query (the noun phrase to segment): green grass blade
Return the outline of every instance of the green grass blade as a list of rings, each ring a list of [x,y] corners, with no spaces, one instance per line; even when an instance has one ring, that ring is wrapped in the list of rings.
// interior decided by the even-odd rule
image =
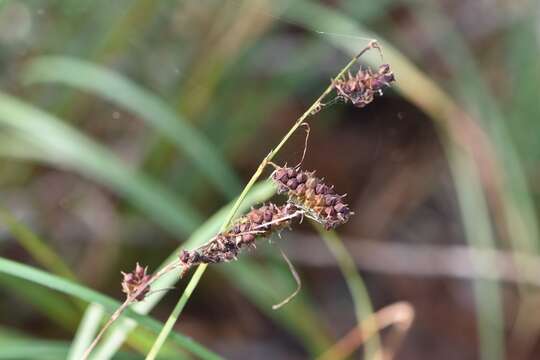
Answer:
[[[187,286],[183,293],[159,334],[151,349],[146,357],[146,360],[154,360],[157,356],[162,347],[186,304],[189,298],[195,289],[198,283],[204,272],[204,267],[198,267],[196,271],[192,277],[196,281],[190,281]]]
[[[0,360],[52,360],[65,359],[68,355],[70,344],[64,341],[43,340],[29,337],[24,335],[13,336],[10,334],[0,334]],[[114,360],[137,360],[140,358],[128,353],[120,352]]]
[[[92,302],[87,308],[81,321],[81,324],[76,332],[75,337],[70,347],[69,353],[67,357],[68,360],[74,360],[79,359],[83,356],[84,352],[92,342],[99,328],[104,312],[104,308],[100,305]]]
[[[53,275],[30,266],[0,257],[0,273],[6,274],[33,282],[89,302],[100,304],[110,313],[114,312],[120,305],[120,303],[107,296],[69,280]],[[177,333],[171,333],[171,340],[201,358],[208,359],[219,359],[220,357],[191,339]],[[138,313],[129,308],[124,312],[124,316],[127,316],[141,325],[157,333],[160,331],[163,325],[159,322],[147,316]]]
[[[240,190],[240,181],[221,154],[197,129],[193,127],[181,116],[173,110],[161,99],[127,79],[112,71],[94,64],[73,58],[58,56],[47,56],[38,58],[30,62],[24,73],[24,78],[27,83],[59,83],[71,86],[77,89],[92,92],[117,104],[136,114],[150,126],[157,130],[160,134],[169,140],[178,148],[189,156],[191,160],[223,194],[230,198],[234,197]]]
[[[161,267],[165,266],[177,257],[180,250],[193,248],[205,242],[217,233],[223,221],[232,207],[232,202],[217,212],[195,231],[185,243],[177,249],[162,263]],[[96,350],[94,354],[94,359],[110,359],[122,345],[126,338],[128,333],[135,328],[136,324],[128,319],[124,320],[120,319],[111,331],[108,336]],[[246,211],[250,206],[267,200],[274,194],[275,190],[271,183],[263,182],[255,186],[248,195],[241,208],[241,211]],[[152,294],[143,302],[134,305],[133,309],[139,313],[146,314],[150,312],[161,300],[166,295],[167,291],[160,291]],[[179,271],[172,271],[155,282],[153,286],[156,289],[166,289],[171,287],[178,281]]]
[[[57,341],[46,341],[35,339],[11,339],[7,341],[0,341],[0,360],[52,360],[65,359],[69,349],[69,344]]]
[[[110,187],[127,198],[134,205],[165,228],[177,235],[182,235],[193,231],[201,219],[195,210],[186,203],[181,202],[175,195],[164,189],[157,183],[151,179],[126,166],[108,150],[54,117],[46,113],[28,105],[10,96],[0,93],[0,124],[16,132],[40,151],[33,155],[38,155],[42,161],[50,163],[60,167],[76,171]]]
[[[46,243],[45,241],[38,236],[25,225],[17,220],[13,214],[0,206],[0,222],[4,223],[12,234],[23,248],[31,255],[34,260],[50,271],[58,275],[74,280],[75,276],[68,266],[64,262]]]
[[[257,305],[260,310],[286,329],[292,334],[304,342],[306,347],[315,355],[321,352],[330,344],[327,334],[322,330],[326,327],[319,323],[316,312],[311,310],[311,306],[304,291],[296,297],[294,301],[278,311],[273,311],[270,307],[295,286],[286,266],[273,267],[273,271],[270,275],[258,265],[245,257],[236,262],[214,267],[218,271],[222,272],[227,279],[234,279],[230,284],[236,287]],[[214,215],[199,229],[194,233],[186,243],[177,249],[163,264],[167,264],[176,257],[179,251],[184,248],[190,249],[203,243],[216,234],[233,205],[229,204]],[[96,351],[94,356],[96,360],[110,359],[120,347],[128,334],[137,324],[127,320],[119,322],[115,329],[111,331],[109,336]],[[246,211],[251,205],[263,202],[274,194],[274,188],[269,182],[263,182],[256,185],[248,195],[240,210],[242,212]],[[134,309],[142,313],[147,313],[165,296],[166,290],[152,294],[145,302],[134,305]],[[154,284],[154,288],[164,289],[172,286],[178,280],[178,273],[173,272],[166,275]],[[262,283],[260,279],[268,279],[273,284],[272,288]],[[300,317],[294,316],[301,313]]]
[[[454,131],[450,124],[455,121],[455,117],[460,111],[458,105],[439,87],[408,60],[393,46],[346,16],[329,8],[302,0],[296,0],[286,13],[287,17],[313,30],[329,31],[361,36],[378,39],[384,49],[385,61],[392,64],[392,68],[398,77],[397,88],[406,98],[428,114],[441,126],[437,127],[442,139],[450,138],[450,142],[445,144],[448,158],[452,168],[463,169],[459,164],[453,163],[456,159],[453,155],[455,144],[460,142],[459,134]],[[475,282],[475,291],[479,313],[479,330],[484,346],[497,345],[488,351],[490,355],[505,348],[502,341],[500,294],[498,285],[494,283],[485,283]],[[487,211],[483,204],[485,200],[480,186],[480,191],[476,190],[474,203],[462,203],[467,200],[459,194],[465,192],[471,192],[471,188],[458,190],[460,205],[463,211],[467,208],[471,207],[480,211]],[[350,54],[358,51],[355,43],[341,37],[327,37],[328,41]],[[491,225],[482,223],[482,227],[478,229],[483,237],[483,242],[495,243],[491,233]],[[466,229],[467,241],[474,245],[477,240],[469,237],[475,232],[471,229]],[[374,63],[376,58],[372,57],[366,57],[366,61]],[[466,187],[468,183],[462,182],[456,186],[462,185]],[[482,306],[485,302],[490,302],[490,306]],[[468,172],[472,177],[477,175],[473,172]],[[458,177],[455,173],[454,181],[458,181]],[[463,227],[467,228],[469,224],[465,222]],[[471,157],[471,153],[464,155]],[[483,355],[490,356],[483,351]],[[488,322],[490,316],[493,320]],[[460,62],[465,59],[460,58]]]
[[[494,241],[486,202],[475,164],[468,155],[456,148],[450,148],[449,152],[452,173],[459,202],[466,239],[469,244],[476,248],[493,249]],[[482,359],[503,359],[505,351],[503,331],[502,307],[500,295],[500,285],[495,281],[475,279],[473,283],[478,321],[479,340]],[[496,274],[498,270],[493,259],[482,265],[491,267],[491,273]]]
[[[29,282],[25,281],[21,281],[12,277],[0,273],[0,287],[20,302],[25,303],[30,305],[48,318],[54,324],[66,330],[71,331],[76,328],[80,314],[79,309],[74,306],[73,302],[68,299],[63,295]]]
[[[357,270],[353,259],[345,247],[338,234],[334,231],[327,231],[322,226],[310,221],[317,230],[336,260],[342,274],[345,280],[351,294],[353,301],[356,316],[359,328],[374,312],[370,297],[364,282]],[[374,338],[366,342],[364,349],[364,357],[367,359],[373,359],[381,350],[381,340],[378,332],[376,330]],[[377,328],[376,324],[370,323],[367,325]]]

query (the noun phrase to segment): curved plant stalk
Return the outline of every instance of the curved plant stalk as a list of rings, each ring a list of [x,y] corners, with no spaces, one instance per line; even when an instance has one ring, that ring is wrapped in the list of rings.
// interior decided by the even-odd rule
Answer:
[[[391,337],[388,345],[373,357],[386,360],[392,359],[397,349],[411,326],[415,316],[414,308],[407,302],[397,302],[381,309],[364,320],[359,326],[355,327],[331,348],[317,359],[324,360],[345,359],[372,337],[388,326],[394,326],[395,330]]]
[[[32,267],[1,257],[0,258],[0,272],[14,277],[27,280],[40,285],[50,288],[86,301],[96,303],[102,305],[109,313],[118,308],[119,303],[115,300],[107,296],[74,282]],[[171,339],[177,344],[189,351],[200,358],[213,360],[221,358],[217,355],[193,340],[177,333],[172,333]],[[135,312],[128,308],[124,315],[156,333],[163,327],[161,323],[146,315],[142,315]]]
[[[373,332],[373,339],[366,342],[364,349],[364,359],[377,359],[376,354],[381,353],[381,342],[379,332],[375,330],[377,325],[373,318],[373,307],[367,289],[363,280],[357,270],[354,261],[338,235],[335,231],[326,231],[319,225],[312,221],[311,222],[316,229],[335,258],[351,294],[354,305],[359,331],[364,332]]]
[[[191,235],[186,242],[177,248],[160,266],[160,268],[165,266],[176,259],[179,252],[183,249],[191,249],[201,245],[216,233],[217,233],[225,217],[233,206],[233,202],[231,202],[213,215],[202,225],[195,231]],[[125,319],[121,318],[118,322],[111,330],[109,335],[105,338],[103,342],[96,350],[93,358],[98,359],[108,359],[112,357],[120,347],[127,337],[127,334],[138,325],[130,319]],[[266,201],[273,195],[275,191],[272,185],[268,182],[261,182],[252,188],[240,210],[245,211],[252,205]],[[132,306],[133,311],[143,314],[148,314],[159,302],[167,293],[167,291],[159,291],[151,294],[142,302],[137,303]],[[154,287],[162,289],[171,288],[177,281],[181,271],[178,269],[163,276],[154,283]]]
[[[324,106],[323,101],[334,89],[334,81],[331,83],[305,112],[297,119],[293,125],[281,140],[267,155],[261,162],[235,203],[221,227],[220,232],[225,231],[232,221],[246,196],[265,169],[279,152],[298,128],[302,126],[305,120],[310,116],[318,112]],[[169,316],[172,323],[176,322],[183,308],[202,277],[208,265],[209,264],[201,264],[189,282],[176,307],[174,308],[179,310]],[[378,43],[373,40],[369,45],[353,57],[337,75],[334,80],[341,79],[363,54],[369,50],[375,48],[380,49]],[[169,327],[164,327],[158,338],[160,342],[167,337],[168,332],[172,329],[172,325]],[[159,351],[160,344],[156,342],[155,347],[151,351],[152,356],[156,355]]]
[[[453,162],[462,155],[472,168],[469,173],[474,177],[473,181],[480,181],[484,183],[504,183],[502,167],[492,155],[496,153],[493,145],[479,126],[449,95],[404,56],[401,52],[386,41],[381,41],[387,61],[391,62],[394,70],[399,76],[399,83],[397,89],[406,98],[429,115],[435,123],[446,152],[448,161],[456,179],[461,176],[454,171],[462,166]],[[293,5],[284,13],[285,17],[313,31],[323,30],[330,26],[333,31],[349,34],[359,34],[363,36],[374,36],[370,31],[347,16],[325,6],[304,0],[295,0]],[[482,341],[482,356],[487,359],[491,359],[491,355],[503,354],[504,345],[501,318],[499,284],[477,283],[476,290],[477,304],[494,301],[493,306],[487,307],[480,306],[479,323],[487,325],[478,327]],[[472,189],[467,182],[460,181],[462,188],[457,191],[472,192],[476,191],[474,201],[459,205],[463,209],[468,206],[467,213],[476,213],[476,211],[486,211],[486,198],[483,187]],[[476,246],[476,239],[468,237],[477,232],[482,232],[482,247],[486,247],[488,243],[494,244],[492,224],[483,220],[479,222],[482,229],[466,229],[467,242]],[[349,39],[334,36],[327,39],[335,45],[348,53],[354,52],[353,45]],[[516,166],[520,161],[515,157],[509,161],[504,161],[507,167],[520,176],[521,172]],[[515,193],[526,193],[528,188],[518,179],[512,184],[520,190]],[[511,200],[504,189],[495,188],[497,198]],[[508,209],[509,221],[516,216],[510,213],[518,208],[516,201],[512,200],[513,204]],[[530,227],[524,233],[537,234],[533,220]],[[466,53],[458,57],[460,69],[465,59]],[[487,344],[496,344],[495,351],[487,351]],[[487,326],[489,318],[495,319],[496,326]],[[523,213],[523,218],[530,219],[530,213],[526,209]],[[484,110],[490,109],[490,104],[482,101]],[[486,213],[482,213],[482,219],[490,216]],[[506,156],[514,154],[510,148]],[[469,227],[468,221],[464,221],[464,227]],[[500,129],[494,132],[496,139]],[[476,74],[467,78],[475,78]],[[460,202],[463,197],[458,195]],[[476,94],[482,93],[477,90]]]
[[[179,265],[177,261],[173,261],[156,273],[150,277],[148,281],[145,283],[145,287],[139,287],[139,289],[128,295],[125,300],[113,313],[109,319],[99,332],[95,338],[89,346],[85,351],[81,359],[86,360],[92,351],[95,347],[101,338],[112,324],[120,317],[127,307],[137,301],[138,297],[154,283],[158,279],[163,275],[175,269]],[[182,277],[182,274],[179,276]]]

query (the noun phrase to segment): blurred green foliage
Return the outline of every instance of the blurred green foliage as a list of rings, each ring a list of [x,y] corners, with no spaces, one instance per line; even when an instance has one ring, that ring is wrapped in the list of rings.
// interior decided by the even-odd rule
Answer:
[[[384,61],[390,63],[398,79],[397,91],[386,92],[391,113],[399,114],[407,103],[432,120],[450,171],[464,242],[473,247],[506,249],[535,254],[538,248],[536,172],[540,158],[538,128],[540,81],[538,9],[536,2],[500,2],[488,7],[464,0],[455,2],[402,0],[329,2],[300,0],[106,1],[52,0],[33,2],[6,0],[0,2],[0,185],[1,219],[0,266],[2,291],[8,292],[0,303],[0,317],[9,319],[9,331],[0,331],[1,358],[58,358],[66,356],[83,313],[80,303],[48,288],[103,306],[110,312],[117,302],[78,283],[86,283],[106,293],[117,286],[119,269],[131,268],[137,260],[155,267],[169,254],[176,254],[177,241],[190,248],[214,235],[225,215],[224,205],[237,195],[256,164],[344,63],[372,38],[380,40],[384,50]],[[334,321],[323,314],[316,295],[317,281],[307,282],[299,297],[277,313],[269,306],[294,286],[285,264],[266,258],[264,264],[243,257],[240,262],[218,267],[211,280],[238,294],[291,340],[291,353],[316,356],[337,340]],[[500,283],[474,280],[480,355],[487,360],[512,356],[511,338]],[[146,315],[167,295],[165,290],[135,307],[142,315],[128,314],[145,328],[128,335],[136,323],[123,319],[98,351],[96,358],[130,358],[130,353],[118,352],[124,341],[135,351],[146,353],[161,325]],[[326,110],[312,127],[316,141],[337,132],[349,113],[346,107],[336,106]],[[175,353],[179,346],[202,357],[213,357],[215,353],[175,332],[164,353]],[[517,316],[513,329],[532,350],[539,324],[530,324]],[[349,316],[361,318],[359,306],[362,280],[352,273],[350,262],[344,271],[356,303]],[[15,297],[38,313],[39,325],[22,318],[22,311],[9,312]],[[274,190],[267,184],[260,184],[246,203],[246,207],[270,199]],[[516,313],[524,312],[526,302],[534,297],[535,289],[519,285]],[[83,321],[82,345],[90,339],[98,319]],[[279,160],[296,162],[301,151],[290,145]],[[201,290],[201,298],[221,296],[208,287]],[[241,319],[241,304],[235,301],[229,310]],[[172,276],[158,286],[164,290],[174,285],[176,279]],[[374,53],[363,59],[369,64],[378,64],[378,55]],[[159,318],[167,318],[167,306],[159,307]],[[517,272],[524,271],[516,261]]]

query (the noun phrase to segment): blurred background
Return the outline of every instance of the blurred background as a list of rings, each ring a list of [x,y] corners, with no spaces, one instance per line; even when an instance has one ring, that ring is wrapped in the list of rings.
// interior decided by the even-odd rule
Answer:
[[[175,328],[217,354],[232,359],[375,358],[378,350],[398,359],[537,359],[540,355],[540,269],[537,202],[540,153],[540,101],[540,6],[537,1],[471,0],[334,0],[322,1],[294,0],[106,1],[70,0],[22,1],[0,0],[0,256],[11,261],[0,261],[0,359],[61,359],[71,351],[88,299],[52,289],[54,282],[17,268],[17,262],[51,274],[53,279],[66,278],[121,301],[120,270],[130,271],[137,261],[155,269],[184,242],[201,243],[215,233],[214,214],[236,197],[263,158],[348,61],[375,37],[398,80],[395,86],[362,110],[340,102],[310,118],[311,132],[304,168],[315,169],[347,197],[355,214],[347,225],[323,239],[309,222],[243,255],[238,262],[209,267]],[[142,359],[157,334],[140,327],[127,340],[100,350],[101,358]],[[368,314],[396,303],[389,325],[364,348],[354,329]],[[146,310],[164,322],[185,287],[187,279],[159,290],[162,301]],[[277,247],[287,252],[304,282],[300,295],[279,311],[270,307],[294,291],[295,283]],[[299,130],[275,160],[279,163],[297,164],[302,155],[305,134]],[[262,183],[248,205],[270,199],[274,188]],[[169,344],[161,358],[199,357]],[[376,68],[382,61],[374,50],[361,61]]]

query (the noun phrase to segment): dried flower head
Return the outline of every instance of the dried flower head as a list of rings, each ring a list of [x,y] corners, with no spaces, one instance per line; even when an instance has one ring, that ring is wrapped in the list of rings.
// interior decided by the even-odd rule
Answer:
[[[333,82],[339,98],[343,99],[345,102],[349,101],[356,107],[363,107],[372,102],[376,94],[382,95],[382,88],[389,86],[395,81],[395,77],[388,64],[384,64],[379,67],[377,72],[373,73],[371,69],[360,69],[354,76],[349,72],[347,77],[344,79],[338,79]]]
[[[126,295],[129,298],[135,294],[139,291],[141,292],[135,297],[135,301],[142,301],[150,290],[147,284],[151,277],[147,272],[148,267],[144,267],[144,268],[137,263],[135,268],[132,272],[126,273],[122,272],[123,277],[122,284],[122,290]],[[142,292],[140,288],[144,288]]]
[[[186,268],[203,263],[217,263],[235,260],[238,254],[244,247],[253,246],[256,238],[262,238],[270,236],[274,232],[279,231],[289,226],[293,219],[301,216],[301,212],[292,204],[287,204],[280,206],[271,203],[252,210],[237,220],[230,229],[219,234],[209,242],[197,249],[189,251],[184,249],[179,257],[181,263]]]
[[[314,172],[303,171],[297,167],[283,167],[277,169],[272,173],[271,177],[278,186],[278,193],[287,193],[289,197],[289,201],[304,211],[307,216],[322,224],[327,229],[332,229],[347,222],[352,213],[347,204],[343,201],[344,195],[340,195],[336,194],[332,186],[327,185],[320,179],[314,176]]]

